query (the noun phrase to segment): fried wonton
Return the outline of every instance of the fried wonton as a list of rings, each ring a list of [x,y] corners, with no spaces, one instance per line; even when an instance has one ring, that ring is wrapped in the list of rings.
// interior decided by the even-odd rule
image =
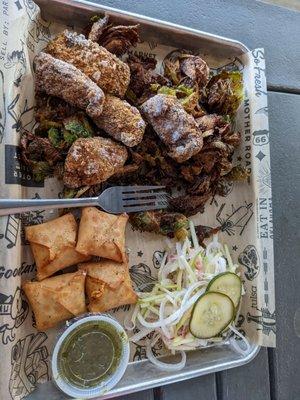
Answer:
[[[27,241],[28,240],[30,243],[37,268],[37,279],[41,280],[53,274],[57,271],[83,261],[87,261],[90,257],[86,255],[82,254],[75,250],[77,230],[77,224],[74,217],[70,212],[60,217],[42,224],[25,227]]]
[[[122,305],[133,304],[137,302],[137,296],[133,289],[130,277],[128,264],[125,262],[121,264],[108,260],[104,260],[100,262],[81,264],[80,269],[86,271],[86,291],[89,302],[88,309],[92,312],[103,312]]]
[[[36,323],[37,330],[45,330],[54,326],[59,322],[86,312],[85,297],[85,279],[86,273],[83,269],[74,273],[68,273],[49,278],[46,279],[40,282],[25,282],[22,286],[34,312]]]
[[[87,207],[82,210],[82,214],[79,228],[78,239],[76,249],[79,252],[86,255],[92,255],[110,259],[118,262],[122,262],[126,261],[125,248],[125,229],[128,218],[127,214],[113,215],[100,211],[94,207]]]

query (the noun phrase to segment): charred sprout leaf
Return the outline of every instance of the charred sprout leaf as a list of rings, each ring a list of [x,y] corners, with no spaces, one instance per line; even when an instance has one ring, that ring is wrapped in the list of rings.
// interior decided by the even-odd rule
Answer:
[[[60,130],[57,128],[51,127],[48,131],[48,137],[51,143],[54,147],[59,147],[62,141],[62,138]]]
[[[175,96],[180,101],[186,112],[190,113],[196,118],[203,115],[204,112],[199,103],[199,95],[198,91],[193,88],[185,86],[186,85],[181,84],[177,86],[161,86],[158,84],[153,84],[149,87],[153,93],[163,94]]]
[[[131,75],[129,87],[128,91],[131,95],[131,99],[133,98],[132,93],[135,97],[133,104],[138,105],[145,101],[152,95],[151,86],[157,84],[157,89],[163,85],[167,85],[169,81],[167,78],[155,72],[155,69],[157,61],[153,58],[148,57],[146,58],[142,58],[132,55],[130,55],[127,60],[127,62],[130,68]]]
[[[51,167],[48,162],[44,161],[34,161],[32,165],[32,171],[33,177],[36,182],[43,182],[46,177],[51,175],[52,173],[53,172]]]
[[[73,189],[64,187],[63,194],[63,198],[75,198],[75,197],[77,193],[77,189]]]
[[[178,57],[177,59],[173,60],[166,59],[164,62],[164,76],[168,78],[174,85],[178,85],[180,82],[181,77],[180,72],[180,65]]]
[[[52,144],[48,138],[41,137],[33,134],[29,132],[24,132],[21,137],[20,143],[22,158],[24,162],[28,165],[33,165],[33,161],[47,161],[50,165],[54,165],[58,161],[61,159],[61,154]]]
[[[220,227],[214,228],[206,226],[200,225],[196,226],[195,225],[195,229],[196,233],[199,243],[201,246],[206,248],[205,244],[203,243],[204,241],[204,239],[206,239],[217,233],[220,229]]]
[[[222,71],[221,73],[212,77],[208,84],[206,88],[207,92],[207,103],[209,110],[223,115],[228,115],[232,117],[236,112],[243,98],[243,83],[242,74],[237,71],[230,72]]]
[[[53,96],[49,96],[45,94],[36,93],[36,104],[35,117],[36,121],[41,123],[41,127],[47,131],[50,127],[57,127],[61,126],[61,121],[64,119],[81,111],[67,103],[63,100]]]
[[[139,41],[139,36],[138,31],[139,25],[125,26],[122,25],[116,26],[109,24],[109,18],[106,14],[103,18],[96,16],[91,20],[92,24],[87,27],[84,32],[87,37],[91,40],[96,42],[100,45],[104,47],[109,51],[114,54],[120,56],[126,53],[131,46],[135,46]]]
[[[224,176],[225,179],[231,181],[245,181],[248,179],[249,175],[249,174],[246,168],[240,165],[236,165],[238,166],[233,167],[229,173]]]
[[[180,69],[183,76],[183,79],[188,78],[192,85],[196,84],[199,89],[203,88],[207,83],[209,78],[209,74],[210,70],[207,64],[201,57],[193,55],[184,55],[180,57]]]
[[[172,237],[176,236],[176,238],[181,240],[188,236],[188,219],[182,214],[163,211],[149,211],[147,212],[137,213],[130,216],[130,220],[133,227],[141,231],[152,232]]]

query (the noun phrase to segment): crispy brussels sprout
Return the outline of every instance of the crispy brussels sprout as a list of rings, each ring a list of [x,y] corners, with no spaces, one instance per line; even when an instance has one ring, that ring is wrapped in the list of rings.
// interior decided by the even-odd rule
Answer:
[[[182,214],[178,213],[174,213],[163,211],[148,211],[134,214],[130,216],[130,220],[133,227],[141,231],[153,232],[156,233],[171,237],[175,237],[179,240],[184,240],[188,235],[188,219]]]
[[[48,137],[51,143],[54,147],[59,147],[63,139],[61,134],[60,129],[52,127],[48,130]]]
[[[87,119],[82,115],[74,115],[74,116],[67,118],[63,121],[64,127],[63,134],[64,140],[68,143],[66,144],[70,145],[76,140],[79,138],[83,137],[85,138],[90,137],[94,134],[93,133],[92,129]]]
[[[242,74],[237,71],[230,72],[222,71],[221,73],[216,75],[211,78],[206,88],[207,96],[207,105],[210,111],[220,114],[225,115],[234,116],[243,98],[243,83]]]
[[[52,173],[53,172],[51,167],[48,162],[44,161],[34,161],[32,164],[32,171],[33,177],[36,182],[43,182],[46,177],[51,175]]]
[[[226,180],[233,181],[245,181],[248,179],[249,175],[249,174],[245,167],[244,167],[240,165],[236,165],[238,166],[234,166],[229,173],[224,176],[225,179],[226,177]]]

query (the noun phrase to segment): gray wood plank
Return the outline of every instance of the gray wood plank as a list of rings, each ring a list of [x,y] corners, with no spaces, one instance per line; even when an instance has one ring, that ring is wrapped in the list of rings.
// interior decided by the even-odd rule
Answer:
[[[267,349],[261,348],[260,352],[253,361],[246,365],[219,373],[218,387],[219,400],[269,400],[270,398],[269,376],[268,361]]]
[[[269,98],[271,158],[274,218],[275,279],[276,289],[277,337],[277,350],[269,350],[272,388],[276,400],[295,400],[300,398],[300,381],[299,377],[300,365],[300,297],[299,293],[300,271],[299,261],[300,257],[300,157],[300,96],[284,94],[270,93]]]
[[[267,84],[273,88],[283,88],[300,92],[300,83],[299,79],[300,73],[300,12],[252,0],[234,0],[228,1],[212,0],[208,2],[204,0],[149,0],[145,1],[135,0],[89,0],[97,3],[137,13],[176,23],[238,40],[250,48],[264,47],[266,51],[267,63]]]
[[[184,381],[169,385],[161,387],[160,392],[158,398],[160,400],[188,400],[192,399],[203,400],[217,400],[217,394],[216,387],[215,374],[208,375],[186,381]]]
[[[122,396],[118,397],[118,400],[154,400],[154,394],[153,390],[149,389],[150,390],[147,390],[130,394],[125,396]]]

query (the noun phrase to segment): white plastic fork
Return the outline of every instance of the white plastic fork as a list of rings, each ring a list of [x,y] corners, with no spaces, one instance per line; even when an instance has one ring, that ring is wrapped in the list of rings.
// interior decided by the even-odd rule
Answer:
[[[163,209],[168,206],[168,194],[165,190],[165,186],[116,186],[105,189],[98,197],[84,198],[60,199],[0,199],[0,216],[28,212],[26,211],[53,209],[92,206],[99,206],[106,212],[115,214],[147,211],[148,210]]]

